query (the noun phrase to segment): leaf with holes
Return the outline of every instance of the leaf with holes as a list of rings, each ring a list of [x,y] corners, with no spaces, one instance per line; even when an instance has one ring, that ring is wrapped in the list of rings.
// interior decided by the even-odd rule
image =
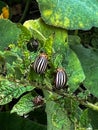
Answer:
[[[67,115],[67,111],[63,109],[61,105],[60,104],[53,101],[48,100],[49,92],[48,94],[45,90],[44,93],[45,97],[47,100],[46,106],[47,118],[47,122],[48,122],[47,126],[48,130],[68,130],[72,128],[72,125],[70,120]]]
[[[19,98],[19,96],[20,96],[25,92],[33,90],[35,88],[32,86],[27,85],[29,86],[25,86],[26,84],[25,83],[21,85],[21,84],[9,81],[6,79],[2,79],[2,81],[0,81],[0,105],[3,105],[8,103],[11,102],[13,98]]]
[[[21,98],[17,103],[18,104],[15,104],[11,111],[11,113],[12,113],[16,112],[18,115],[22,116],[28,113],[33,110],[34,107],[32,106],[34,106],[33,101],[34,98],[30,92],[29,94],[27,94],[22,97]]]

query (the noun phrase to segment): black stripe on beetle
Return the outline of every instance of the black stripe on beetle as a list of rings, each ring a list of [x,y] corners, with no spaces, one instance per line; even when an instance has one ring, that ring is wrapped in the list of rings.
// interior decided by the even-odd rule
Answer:
[[[65,84],[66,86],[67,79],[67,75],[63,69],[60,68],[58,69],[57,70],[55,82],[55,87],[58,89],[64,88]]]
[[[46,71],[48,61],[47,56],[47,55],[43,53],[41,54],[35,59],[34,66],[33,65],[34,69],[34,70],[36,73],[40,73],[40,74],[45,72],[45,69]]]

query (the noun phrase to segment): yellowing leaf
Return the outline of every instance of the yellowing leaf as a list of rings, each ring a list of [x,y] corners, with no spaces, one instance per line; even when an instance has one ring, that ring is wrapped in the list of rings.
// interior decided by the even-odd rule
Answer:
[[[46,24],[50,25],[67,29],[72,30],[80,29],[87,30],[93,27],[98,27],[98,1],[96,0],[37,0],[41,14],[41,18],[45,21]]]

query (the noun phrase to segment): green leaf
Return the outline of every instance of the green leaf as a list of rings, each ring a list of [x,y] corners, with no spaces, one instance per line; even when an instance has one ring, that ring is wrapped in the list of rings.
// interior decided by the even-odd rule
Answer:
[[[45,97],[47,99],[46,106],[47,117],[47,121],[48,125],[47,123],[47,129],[50,130],[69,130],[73,127],[72,126],[71,122],[67,115],[67,112],[63,109],[61,105],[55,102],[48,99],[49,93],[48,93],[44,91]]]
[[[14,63],[12,62],[14,62],[18,59],[18,55],[15,53],[10,51],[6,51],[4,52],[3,53],[3,57],[4,57],[6,62],[12,64]]]
[[[81,113],[80,118],[79,120],[82,127],[88,128],[90,123],[90,118],[88,116],[88,109],[85,110]]]
[[[58,27],[74,30],[75,29],[81,29],[85,30],[89,29],[94,26],[97,27],[98,27],[98,21],[97,17],[98,15],[98,1],[96,0],[87,0],[89,1],[81,0],[83,1],[79,0],[37,0],[41,14],[42,18],[45,22],[46,24],[51,25]]]
[[[30,85],[26,86],[25,87],[25,83],[23,84],[19,83],[15,83],[7,80],[8,79],[1,79],[3,80],[0,79],[1,80],[0,83],[0,105],[3,105],[8,103],[12,101],[13,98],[19,98],[19,96],[20,96],[25,92],[33,90],[35,88],[32,86],[28,86]]]
[[[98,130],[98,111],[93,111],[92,109],[88,109],[88,116],[91,122],[91,124],[94,130]]]
[[[85,77],[81,64],[77,56],[74,52],[74,50],[73,52],[70,48],[69,50],[68,54],[69,52],[68,57],[66,57],[69,63],[68,62],[68,66],[65,66],[66,70],[68,74],[68,83],[70,91],[73,92],[78,88],[80,84],[84,81]]]
[[[53,41],[53,35],[48,38],[47,39],[45,42],[44,46],[45,50],[50,58],[53,52],[53,47],[52,49]]]
[[[67,40],[67,31],[59,28],[56,28],[52,26],[50,26],[44,23],[42,19],[39,19],[35,20],[30,20],[26,21],[23,25],[28,29],[29,29],[34,38],[40,40],[42,43],[43,46],[43,42],[47,40],[47,38],[52,37],[50,36],[54,36],[55,33],[59,33],[61,35],[63,31],[64,36],[63,34],[63,39],[60,40],[64,40],[63,41]],[[59,38],[61,37],[57,37],[57,38],[54,39],[61,39]]]
[[[22,116],[28,113],[34,109],[33,105],[34,107],[33,100],[34,98],[31,93],[27,94],[22,97],[21,98],[17,103],[16,106],[15,104],[11,111],[11,113],[17,112],[16,113],[21,116]]]
[[[98,91],[97,93],[98,87],[98,78],[97,80],[98,75],[97,77],[98,71],[98,52],[96,51],[94,51],[91,49],[84,48],[81,44],[76,44],[78,45],[74,45],[72,46],[71,44],[72,49],[74,50],[78,57],[81,63],[85,76],[86,77],[83,83],[84,85],[90,92],[91,93],[95,96],[98,97]]]
[[[14,45],[17,41],[21,32],[21,31],[17,26],[16,24],[11,22],[10,20],[0,19],[0,37],[1,35],[0,40],[0,50],[4,50],[4,48],[8,47],[9,44],[14,43]]]
[[[16,115],[15,113],[11,114],[7,112],[0,112],[0,128],[2,128],[2,130],[41,130],[39,129],[43,130],[47,130],[45,125],[41,125],[41,124],[35,122],[28,119],[25,119],[21,117]]]
[[[21,33],[19,37],[18,42],[20,46],[24,46],[30,39],[31,37],[32,39],[32,35],[28,29],[24,26],[20,24],[18,24],[18,27],[21,31]]]
[[[47,35],[46,36],[49,35],[48,36],[52,33],[50,33],[51,28],[48,27],[49,31],[48,29],[48,32],[47,32],[45,26],[44,22],[40,19],[36,19],[38,20],[30,20],[26,21],[23,25],[28,29],[29,29],[34,38],[34,39],[38,39],[43,42],[45,39],[46,41],[46,37],[45,38],[46,31],[47,33]],[[41,25],[41,26],[40,27],[40,25]],[[46,26],[47,28],[47,25]],[[43,33],[42,34],[42,32],[43,32]]]

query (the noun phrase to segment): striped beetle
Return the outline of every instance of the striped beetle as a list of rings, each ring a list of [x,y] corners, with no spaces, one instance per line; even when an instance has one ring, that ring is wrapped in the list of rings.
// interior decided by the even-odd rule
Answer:
[[[46,54],[42,53],[35,59],[33,69],[34,67],[34,71],[41,74],[42,73],[44,73],[47,67],[48,59]]]
[[[66,86],[67,79],[67,75],[63,69],[62,68],[58,68],[57,70],[55,82],[55,86],[57,89],[61,89],[64,88],[65,84]]]

